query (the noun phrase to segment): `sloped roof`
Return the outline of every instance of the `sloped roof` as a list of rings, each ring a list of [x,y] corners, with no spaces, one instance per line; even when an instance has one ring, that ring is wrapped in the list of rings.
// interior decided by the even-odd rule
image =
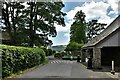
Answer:
[[[94,38],[86,44],[82,47],[84,48],[85,47],[92,47],[96,45],[104,39],[114,32],[119,28],[120,28],[120,21],[119,23],[120,19],[120,15],[109,25],[108,26],[103,32],[100,33],[102,34],[100,34]]]

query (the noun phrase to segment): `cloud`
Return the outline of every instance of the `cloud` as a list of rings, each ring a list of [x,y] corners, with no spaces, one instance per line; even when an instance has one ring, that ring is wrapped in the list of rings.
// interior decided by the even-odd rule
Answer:
[[[116,16],[117,11],[116,13],[117,8],[116,5],[118,2],[118,0],[107,0],[106,2],[104,1],[105,2],[101,1],[97,2],[93,1],[89,2],[86,2],[81,6],[76,7],[72,10],[68,12],[67,13],[66,17],[67,21],[66,22],[66,26],[65,27],[55,24],[57,32],[69,32],[71,25],[74,21],[74,19],[73,19],[76,13],[81,10],[85,13],[86,17],[86,20],[87,22],[93,19],[98,19],[98,22],[101,23],[105,23],[109,25],[115,18],[116,17],[111,17],[111,15],[115,14]],[[112,9],[113,10],[108,12],[108,8],[111,7]]]
[[[68,22],[73,22],[73,18],[77,12],[78,11],[82,10],[85,14],[86,16],[86,20],[87,22],[93,19],[98,19],[98,22],[103,23],[109,24],[116,18],[112,18],[108,15],[106,14],[111,14],[112,12],[112,14],[116,14],[116,5],[115,7],[116,2],[113,0],[114,1],[112,5],[112,3],[110,4],[110,2],[104,3],[106,2],[101,1],[97,2],[91,1],[93,2],[87,2],[80,7],[81,6],[79,6],[68,12],[66,18],[67,16],[68,20],[71,20]],[[108,13],[108,9],[110,6],[112,6],[110,7],[114,10],[111,12],[110,10],[110,13],[109,13]]]
[[[55,24],[56,30],[58,32],[69,32],[71,24],[66,23],[66,26],[64,27],[60,25]]]
[[[58,44],[67,44],[69,42],[70,38],[69,39],[70,35],[70,29],[71,25],[74,21],[74,19],[73,19],[76,13],[81,10],[85,13],[86,17],[86,20],[87,22],[93,19],[98,19],[98,22],[101,23],[105,23],[109,25],[116,17],[117,13],[118,15],[118,1],[120,0],[104,0],[102,1],[96,2],[94,1],[90,2],[86,2],[81,6],[76,7],[72,10],[68,12],[67,13],[66,18],[65,16],[66,20],[66,25],[67,26],[63,27],[59,25],[55,24],[57,32],[58,32],[58,36],[54,39],[53,43],[55,44],[53,45]],[[59,33],[64,33],[60,35],[59,34]],[[111,10],[108,9],[111,8]],[[64,40],[66,41],[61,41]],[[113,16],[114,14],[115,16]]]
[[[65,32],[58,32],[57,36],[53,38],[54,37],[49,37],[49,39],[53,41],[53,45],[67,45],[68,44],[70,39],[69,38],[69,33]]]
[[[117,13],[118,13],[118,3],[120,0],[107,0],[108,4],[110,4],[111,8]]]

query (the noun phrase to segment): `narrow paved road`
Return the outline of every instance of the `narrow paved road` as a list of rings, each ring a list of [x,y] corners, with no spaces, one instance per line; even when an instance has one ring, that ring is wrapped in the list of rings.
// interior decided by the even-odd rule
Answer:
[[[86,69],[86,67],[80,63],[75,62],[77,61],[62,60],[57,60],[51,57],[48,59],[50,59],[48,64],[45,65],[34,70],[30,72],[25,73],[21,75],[17,76],[17,78],[112,78],[106,74],[107,73],[99,72],[95,72],[91,70]]]

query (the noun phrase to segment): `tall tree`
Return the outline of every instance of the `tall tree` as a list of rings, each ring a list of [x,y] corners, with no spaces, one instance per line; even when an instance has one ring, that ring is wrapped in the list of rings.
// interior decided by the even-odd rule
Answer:
[[[5,26],[6,27],[2,27],[3,31],[5,31],[9,34],[10,40],[13,45],[16,45],[17,41],[16,36],[18,35],[16,35],[18,27],[18,22],[21,22],[19,16],[20,18],[20,13],[21,11],[24,7],[24,5],[22,5],[22,2],[10,2],[8,1],[7,3],[7,1],[3,3],[2,10],[2,21]]]
[[[86,42],[86,36],[85,34],[86,30],[85,32],[86,28],[86,24],[85,17],[86,17],[84,13],[84,12],[81,11],[83,10],[79,11],[78,11],[74,17],[75,22],[71,25],[70,34],[71,34],[70,37],[70,42],[84,43]]]
[[[25,20],[26,18],[26,23],[28,24],[29,36],[29,46],[31,46],[31,48],[34,44],[38,46],[41,45],[45,46],[49,44],[50,43],[51,45],[51,41],[49,39],[48,41],[48,36],[53,36],[54,38],[57,34],[54,24],[56,23],[56,24],[65,26],[64,19],[65,13],[61,12],[61,10],[64,6],[62,2],[28,2],[27,4],[30,6],[24,11],[24,15],[26,15]]]
[[[89,41],[101,33],[105,28],[106,24],[102,23],[98,23],[98,20],[91,20],[93,21],[89,21],[87,27],[87,29],[86,34],[87,32],[87,37],[88,41]]]
[[[33,0],[35,1],[29,1],[26,3],[24,3],[28,6],[24,6],[23,3],[19,2],[20,1],[12,2],[7,2],[3,3],[2,14],[2,20],[5,26],[3,29],[4,31],[8,32],[9,35],[11,40],[11,43],[15,43],[12,45],[20,45],[33,47],[34,45],[39,46],[46,46],[53,43],[52,42],[52,41],[48,39],[48,36],[53,36],[54,38],[57,34],[56,29],[54,25],[55,24],[61,25],[65,26],[64,19],[65,13],[61,12],[61,10],[64,6],[65,5],[61,2],[37,2],[37,0]]]

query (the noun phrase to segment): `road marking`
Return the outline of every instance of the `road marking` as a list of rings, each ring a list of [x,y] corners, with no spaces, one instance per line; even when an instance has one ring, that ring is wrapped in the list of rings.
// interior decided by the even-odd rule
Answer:
[[[55,64],[64,63],[68,64],[77,63],[74,61],[75,62],[71,61],[65,61],[57,60],[55,61],[51,61],[48,63],[52,64],[57,63]]]

